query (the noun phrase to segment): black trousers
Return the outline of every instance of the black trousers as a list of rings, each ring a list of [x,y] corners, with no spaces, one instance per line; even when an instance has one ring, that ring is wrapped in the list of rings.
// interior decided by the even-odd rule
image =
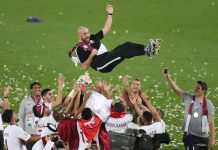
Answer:
[[[195,150],[206,150],[209,148],[207,147],[209,143],[209,138],[205,137],[200,137],[193,135],[191,135],[192,142],[195,148]],[[185,144],[185,138],[188,136],[186,132],[185,132],[183,136],[183,140],[184,146]],[[186,146],[185,147],[185,149],[187,149]]]
[[[4,148],[4,144],[3,131],[0,130],[0,150],[3,150]]]
[[[103,73],[111,72],[115,67],[125,59],[127,58],[131,58],[135,56],[137,56],[146,55],[145,46],[141,44],[138,44],[130,42],[127,42],[123,44],[118,46],[114,49],[111,51],[106,52],[100,55],[95,56],[91,64],[91,67],[94,69]]]
[[[29,142],[25,144],[27,145],[26,146],[27,150],[32,150],[33,145],[37,142]]]

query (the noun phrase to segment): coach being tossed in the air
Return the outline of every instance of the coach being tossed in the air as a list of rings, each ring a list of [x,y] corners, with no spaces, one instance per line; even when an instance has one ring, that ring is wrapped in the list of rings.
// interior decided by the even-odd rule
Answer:
[[[86,70],[91,66],[94,70],[99,71],[103,73],[111,72],[114,68],[126,58],[131,58],[135,56],[139,56],[144,55],[149,56],[153,55],[157,55],[158,52],[160,47],[160,40],[158,39],[151,39],[148,44],[147,46],[130,42],[127,42],[118,46],[114,49],[111,51],[107,51],[103,44],[101,44],[101,40],[110,30],[112,23],[113,10],[113,6],[111,5],[107,5],[106,10],[108,14],[108,16],[104,26],[102,30],[101,29],[98,33],[91,35],[90,34],[88,28],[82,26],[78,28],[78,35],[79,41],[74,47],[71,51],[68,52],[68,54],[71,58],[74,63],[79,63],[84,70]],[[77,57],[73,57],[72,54],[75,51]]]

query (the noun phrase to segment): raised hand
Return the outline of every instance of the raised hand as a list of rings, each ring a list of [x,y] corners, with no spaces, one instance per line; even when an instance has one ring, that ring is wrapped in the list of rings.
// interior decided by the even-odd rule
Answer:
[[[63,74],[60,73],[58,79],[58,86],[61,88],[65,87],[64,86],[64,82],[65,78]]]
[[[102,86],[105,93],[111,92],[110,91],[111,85],[109,84],[104,80],[103,79]]]
[[[116,85],[111,91],[112,95],[120,90],[120,86]]]
[[[163,73],[164,77],[168,77],[169,75],[169,69],[168,68],[164,68],[163,71]]]
[[[129,87],[129,83],[127,75],[126,77],[125,75],[122,79],[123,85],[125,89]]]
[[[91,95],[92,94],[92,90],[88,90],[88,92],[87,90],[84,96],[84,101],[87,101]]]
[[[113,6],[109,4],[107,4],[106,9],[107,13],[109,14],[113,14]]]
[[[5,86],[7,87],[4,87],[3,91],[3,95],[4,97],[8,97],[10,91],[10,87],[9,86]]]

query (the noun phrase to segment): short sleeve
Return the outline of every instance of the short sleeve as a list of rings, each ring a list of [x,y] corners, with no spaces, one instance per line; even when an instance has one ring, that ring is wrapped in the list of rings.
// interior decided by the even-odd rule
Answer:
[[[101,29],[99,32],[95,34],[95,36],[101,38],[99,39],[103,39],[104,35],[103,36],[103,31]]]
[[[214,107],[211,101],[207,100],[207,105],[208,115],[210,116],[214,116]]]
[[[129,124],[128,122],[127,128],[136,129],[140,128],[139,127],[138,125],[132,122],[130,122]]]
[[[81,63],[82,63],[87,60],[89,56],[88,52],[87,52],[81,47],[77,47],[76,52],[76,54],[80,62]],[[90,53],[90,52],[89,51],[89,53]]]
[[[31,135],[27,133],[21,128],[17,126],[17,131],[16,129],[17,133],[16,134],[18,138],[23,139],[21,140],[27,141],[31,136]]]
[[[133,119],[133,115],[131,114],[127,114],[126,117],[127,122],[131,122]]]
[[[192,99],[192,95],[190,93],[184,92],[183,91],[182,96],[183,101],[191,100]]]

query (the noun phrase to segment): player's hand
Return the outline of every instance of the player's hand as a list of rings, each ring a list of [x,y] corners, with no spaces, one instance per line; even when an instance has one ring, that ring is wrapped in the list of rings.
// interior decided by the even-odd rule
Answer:
[[[164,68],[163,70],[163,74],[166,79],[169,75],[169,69],[168,68]]]
[[[8,97],[10,91],[10,87],[9,86],[5,86],[7,87],[4,87],[3,91],[3,95],[4,97]]]
[[[90,97],[92,93],[92,90],[88,90],[89,91],[86,91],[83,99],[85,100],[83,101],[87,101]]]
[[[109,4],[107,4],[106,9],[107,13],[109,14],[113,14],[113,6]]]
[[[58,84],[60,88],[63,88],[64,86],[64,79],[65,79],[64,75],[60,73],[58,79]]]
[[[209,148],[213,148],[215,145],[215,139],[211,138],[208,145]]]
[[[122,83],[123,81],[124,88],[128,88],[129,86],[128,77],[126,76],[122,78]]]

